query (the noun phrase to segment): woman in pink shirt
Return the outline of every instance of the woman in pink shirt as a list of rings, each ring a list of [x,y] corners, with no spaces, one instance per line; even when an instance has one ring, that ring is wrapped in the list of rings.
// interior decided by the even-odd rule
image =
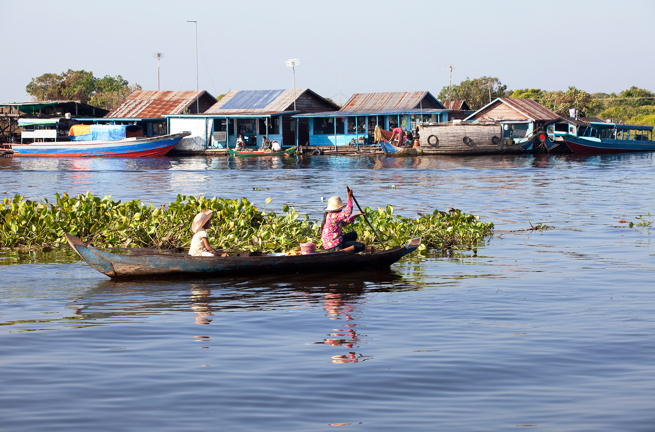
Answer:
[[[324,249],[331,251],[360,252],[365,250],[365,245],[357,241],[357,233],[354,231],[344,234],[342,233],[343,227],[348,225],[354,222],[355,218],[363,214],[361,212],[352,215],[352,190],[347,186],[347,204],[343,204],[339,196],[334,196],[328,199],[328,203],[321,226],[321,235]]]

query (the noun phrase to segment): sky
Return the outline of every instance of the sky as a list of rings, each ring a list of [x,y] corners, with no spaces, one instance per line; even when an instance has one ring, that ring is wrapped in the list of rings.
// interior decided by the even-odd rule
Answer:
[[[498,77],[509,89],[528,88],[565,91],[570,85],[591,92],[619,92],[632,86],[655,90],[653,43],[655,39],[655,0],[520,0],[471,1],[411,0],[349,0],[311,1],[268,0],[106,1],[26,1],[0,0],[0,25],[4,30],[4,41],[0,46],[0,102],[29,101],[25,88],[31,79],[46,73],[61,73],[69,69],[92,71],[96,77],[120,75],[131,84],[138,83],[145,90],[157,90],[157,51],[165,54],[161,62],[161,90],[196,90],[196,25],[187,20],[197,20],[198,60],[198,87],[216,96],[231,90],[293,89],[293,74],[284,61],[294,58],[301,60],[295,72],[295,88],[309,88],[342,104],[354,93],[424,91],[436,94],[449,83],[449,65],[453,65],[452,84],[483,76]]]

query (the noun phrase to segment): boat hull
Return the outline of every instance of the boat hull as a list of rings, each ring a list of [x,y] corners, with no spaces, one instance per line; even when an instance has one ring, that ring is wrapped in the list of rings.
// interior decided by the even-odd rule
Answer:
[[[380,146],[387,156],[392,156],[396,157],[401,156],[416,156],[421,154],[420,148],[411,148],[397,147],[386,141],[381,141]]]
[[[261,157],[278,156],[291,155],[295,154],[296,148],[292,147],[286,150],[277,152],[270,152],[248,151],[239,151],[228,149],[230,155],[237,157]]]
[[[390,249],[385,251],[365,254],[353,254],[345,252],[324,252],[312,254],[291,256],[273,256],[269,255],[255,256],[205,257],[194,257],[184,253],[171,254],[151,253],[132,255],[123,255],[106,252],[82,243],[77,237],[67,234],[66,237],[70,245],[84,261],[96,270],[114,279],[189,277],[199,276],[218,277],[240,275],[283,274],[340,272],[368,269],[387,269],[401,258],[417,249],[420,244],[421,239],[413,239],[407,245]]]
[[[16,144],[12,145],[15,157],[140,157],[150,157],[163,156],[171,150],[189,132],[180,133],[149,138],[133,138],[115,141],[82,141],[50,142],[26,144]]]
[[[628,152],[655,151],[655,142],[651,141],[631,141],[623,140],[593,141],[581,139],[571,136],[566,136],[564,139],[565,144],[573,153],[586,154],[611,154]]]

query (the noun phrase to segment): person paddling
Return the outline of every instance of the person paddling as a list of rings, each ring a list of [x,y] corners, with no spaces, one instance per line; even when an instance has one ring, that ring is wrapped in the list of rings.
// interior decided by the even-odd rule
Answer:
[[[214,211],[206,209],[196,215],[192,224],[192,230],[194,233],[189,251],[189,255],[196,256],[210,256],[214,257],[219,256],[227,256],[223,250],[216,250],[211,247],[208,241],[208,235],[206,231],[211,225],[211,218]]]
[[[342,235],[343,227],[353,223],[356,218],[364,213],[360,212],[352,215],[352,190],[347,186],[347,203],[344,205],[340,197],[336,196],[329,198],[321,226],[321,235],[324,249],[328,251],[342,251],[354,253],[365,251],[365,245],[357,241],[357,233],[354,231]]]

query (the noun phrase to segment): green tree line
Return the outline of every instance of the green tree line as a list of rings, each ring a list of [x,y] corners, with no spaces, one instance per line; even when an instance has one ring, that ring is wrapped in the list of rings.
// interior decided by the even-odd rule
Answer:
[[[655,126],[655,93],[634,86],[619,93],[590,93],[572,86],[565,91],[559,90],[551,91],[535,88],[508,90],[497,77],[484,77],[473,79],[468,78],[457,85],[443,87],[438,96],[438,100],[465,100],[472,110],[478,110],[497,97],[518,98],[528,98],[536,101],[553,112],[565,117],[569,116],[570,109],[576,109],[580,117],[598,117],[604,120],[608,120],[630,124],[643,124]]]
[[[92,72],[81,70],[75,71],[70,69],[60,74],[47,73],[33,79],[26,87],[26,92],[36,101],[59,100],[79,100],[80,102],[105,109],[111,110],[133,92],[142,88],[139,84],[131,84],[120,75],[113,77],[108,75],[102,78],[95,77]]]

